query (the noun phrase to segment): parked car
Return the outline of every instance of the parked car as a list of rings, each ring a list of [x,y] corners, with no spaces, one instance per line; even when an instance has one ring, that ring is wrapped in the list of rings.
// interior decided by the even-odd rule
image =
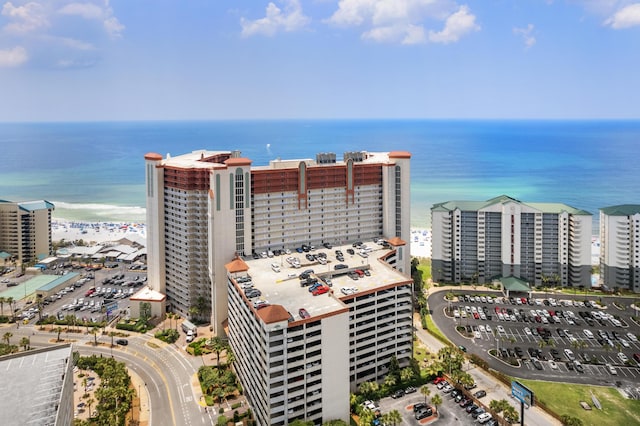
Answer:
[[[478,391],[474,393],[474,396],[479,399],[487,395],[485,390],[478,390]]]
[[[116,342],[116,344],[124,346],[127,346],[128,344],[128,340],[126,339],[117,339]]]

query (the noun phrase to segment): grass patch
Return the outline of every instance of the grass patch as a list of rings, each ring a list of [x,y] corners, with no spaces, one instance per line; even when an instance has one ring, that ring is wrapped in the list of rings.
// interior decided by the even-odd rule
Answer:
[[[420,262],[417,268],[421,272],[423,281],[426,282],[427,280],[432,278],[431,267],[431,259],[425,258],[420,258]]]
[[[640,424],[640,401],[630,400],[623,397],[615,388],[587,385],[568,384],[527,380],[517,379],[533,391],[536,399],[540,401],[559,416],[565,415],[580,418],[585,426],[592,425],[623,425]],[[590,411],[583,410],[578,402],[585,401],[593,406],[591,395],[591,390],[600,402],[602,410],[594,408]]]
[[[451,344],[450,340],[446,337],[434,323],[431,315],[427,313],[423,316],[427,326],[427,331],[439,340],[447,345]]]

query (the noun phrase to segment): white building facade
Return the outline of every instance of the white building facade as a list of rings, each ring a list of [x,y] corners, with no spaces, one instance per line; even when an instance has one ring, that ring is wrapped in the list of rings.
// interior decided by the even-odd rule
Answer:
[[[338,419],[349,421],[349,394],[357,390],[359,384],[368,381],[382,382],[388,373],[391,360],[395,358],[401,368],[409,367],[413,349],[412,317],[412,279],[395,269],[388,261],[398,253],[394,246],[381,247],[373,243],[366,243],[372,249],[367,258],[347,254],[343,261],[338,261],[331,250],[323,250],[327,264],[307,260],[297,253],[286,257],[299,257],[301,267],[294,267],[286,260],[275,258],[244,260],[238,258],[226,265],[229,307],[227,331],[236,360],[235,367],[259,425],[286,425],[299,418],[317,424]],[[332,282],[332,287],[325,293],[314,296],[298,277],[299,272],[310,268],[314,270],[310,277],[321,282]],[[355,281],[348,274],[357,270],[362,277]],[[341,262],[348,267],[339,269],[333,267]],[[256,290],[262,293],[258,296],[250,294]],[[340,248],[346,254],[348,245]],[[283,266],[273,269],[273,263]]]
[[[22,202],[13,202],[0,200],[0,250],[8,253],[20,264],[36,261],[41,256],[47,257],[53,254],[51,227],[51,215],[56,206],[45,200]]]
[[[432,209],[432,270],[434,281],[457,283],[486,283],[498,278],[513,276],[526,280],[532,285],[591,286],[591,260],[592,214],[560,203],[525,203],[506,196],[501,196],[487,201],[450,201],[434,205]]]
[[[640,292],[640,205],[627,204],[607,207],[600,209],[600,283],[610,290],[621,289],[626,289],[636,292]]]
[[[337,160],[335,154],[317,154],[316,159],[274,160],[267,166],[252,167],[252,160],[242,157],[238,151],[195,151],[175,157],[166,157],[153,153],[145,154],[147,202],[147,248],[149,284],[156,290],[166,294],[170,309],[186,318],[194,307],[202,317],[209,317],[217,334],[227,317],[227,284],[225,264],[237,254],[244,256],[279,249],[292,249],[302,244],[319,245],[326,243],[338,244],[382,237],[410,241],[410,153],[399,151],[385,153],[349,152],[344,154],[342,161]],[[395,269],[410,274],[410,254],[407,246],[398,244]]]

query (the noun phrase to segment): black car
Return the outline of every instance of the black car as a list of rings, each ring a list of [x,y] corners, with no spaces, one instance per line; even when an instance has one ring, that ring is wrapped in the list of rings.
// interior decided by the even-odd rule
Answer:
[[[415,417],[416,420],[420,420],[424,418],[428,417],[432,415],[432,411],[431,408],[428,407],[416,412],[414,417]]]
[[[562,359],[560,355],[558,350],[556,349],[552,349],[551,348],[550,353],[554,361],[559,361]]]
[[[481,398],[487,395],[485,390],[479,390],[473,394],[477,398]]]
[[[487,412],[484,409],[479,407],[475,410],[471,412],[471,414],[474,419],[478,417],[481,414]]]
[[[398,390],[397,390],[392,394],[392,398],[396,399],[399,398],[400,398],[405,395],[405,394],[404,390],[400,389]]]
[[[473,401],[471,399],[467,398],[466,398],[461,401],[460,401],[459,405],[461,408],[465,408],[473,404]]]
[[[472,405],[468,405],[465,410],[466,410],[467,413],[470,413],[478,408],[479,407],[475,404],[470,404]]]
[[[416,413],[425,409],[429,407],[424,403],[416,403],[415,405],[414,403],[413,409],[414,413]]]
[[[124,346],[127,346],[128,344],[128,340],[126,339],[117,339],[116,342],[116,344]]]

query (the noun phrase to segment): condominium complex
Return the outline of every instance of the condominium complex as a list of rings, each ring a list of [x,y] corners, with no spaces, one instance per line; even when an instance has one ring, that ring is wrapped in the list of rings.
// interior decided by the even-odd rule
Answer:
[[[640,293],[640,205],[618,205],[600,209],[600,283],[610,289],[627,289]]]
[[[409,187],[410,181],[410,154],[406,152],[373,153],[369,152],[346,152],[339,161],[333,153],[318,154],[315,159],[274,160],[265,166],[252,167],[252,160],[242,157],[238,151],[195,151],[174,157],[150,153],[145,156],[146,169],[148,277],[153,288],[165,294],[171,310],[186,317],[194,306],[202,314],[211,315],[211,322],[217,334],[227,315],[227,273],[225,266],[236,254],[244,256],[276,250],[290,249],[303,245],[340,244],[383,237],[389,239],[396,237],[409,242],[410,232]],[[410,273],[410,255],[408,247],[398,245],[395,269],[405,273]]]
[[[382,381],[387,374],[392,357],[397,359],[400,367],[408,367],[412,354],[412,279],[394,268],[400,248],[405,242],[395,238],[386,243],[367,242],[353,251],[352,246],[314,249],[304,255],[296,253],[248,260],[237,258],[226,265],[229,302],[228,334],[230,343],[237,358],[236,369],[259,425],[286,425],[297,418],[319,424],[336,418],[349,422],[349,394],[356,391],[358,384],[367,381]],[[340,249],[344,257],[333,250]]]
[[[53,204],[45,200],[24,202],[13,202],[0,200],[0,252],[6,252],[16,261],[20,264],[25,264],[36,260],[41,256],[49,256],[52,252],[51,215],[54,208]]]
[[[432,272],[434,281],[458,283],[463,282],[485,283],[497,278],[513,276],[527,281],[531,285],[590,286],[592,222],[592,214],[560,203],[524,203],[505,195],[485,201],[448,201],[432,206]]]

